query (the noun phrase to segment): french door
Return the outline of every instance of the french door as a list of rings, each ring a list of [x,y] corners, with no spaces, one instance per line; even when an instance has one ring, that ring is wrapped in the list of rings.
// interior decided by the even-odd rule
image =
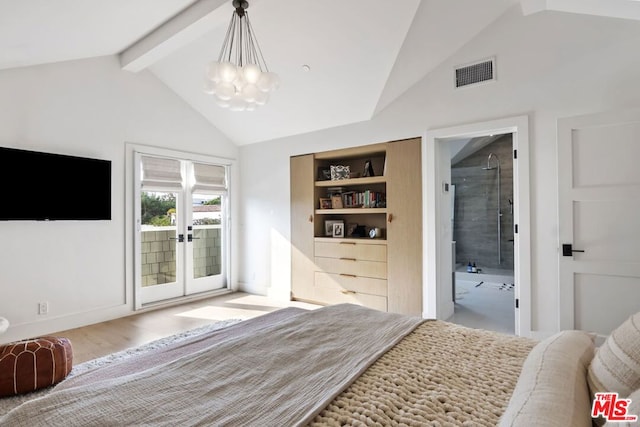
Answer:
[[[199,162],[185,159],[164,157],[134,152],[135,174],[135,250],[136,306],[140,307],[151,303],[214,290],[227,288],[229,265],[229,228],[228,165]]]

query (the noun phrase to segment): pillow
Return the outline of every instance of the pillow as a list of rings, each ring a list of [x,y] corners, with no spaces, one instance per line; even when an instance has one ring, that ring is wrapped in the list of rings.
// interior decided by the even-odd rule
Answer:
[[[582,331],[569,330],[560,332],[536,344],[525,360],[523,367],[506,410],[500,419],[499,426],[542,426],[549,427],[586,426],[591,425],[591,402],[586,377],[587,368],[594,354],[594,343],[592,335]]]
[[[639,418],[637,422],[608,422],[603,426],[608,427],[623,427],[640,426],[640,389],[639,389],[630,394],[628,398],[632,400],[630,404],[627,408],[628,415],[637,415]]]
[[[597,351],[588,369],[588,382],[592,398],[598,392],[617,392],[621,398],[625,398],[640,387],[640,311],[630,317],[610,334],[602,345]]]

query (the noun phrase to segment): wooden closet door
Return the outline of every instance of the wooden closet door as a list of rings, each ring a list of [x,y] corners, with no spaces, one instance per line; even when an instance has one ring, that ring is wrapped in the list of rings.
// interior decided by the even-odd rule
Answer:
[[[291,282],[291,297],[296,299],[313,300],[314,262],[314,181],[315,177],[314,170],[314,159],[312,155],[290,157],[290,187],[291,209]]]
[[[388,311],[422,316],[422,206],[421,171],[421,138],[412,139],[387,143],[386,161],[387,195],[388,297]]]

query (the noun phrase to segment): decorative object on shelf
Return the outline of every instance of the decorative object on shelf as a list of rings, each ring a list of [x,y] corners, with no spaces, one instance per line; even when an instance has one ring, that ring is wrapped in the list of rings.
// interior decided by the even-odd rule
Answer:
[[[339,223],[345,223],[341,220],[325,220],[325,236],[329,237],[333,236],[333,228],[334,224]]]
[[[373,228],[372,227],[369,231],[369,237],[372,238],[381,238],[382,236],[381,229],[377,227]]]
[[[9,326],[9,322],[6,318],[2,317],[0,317],[0,334],[4,333],[8,328]]]
[[[332,209],[341,209],[344,207],[343,202],[342,196],[340,195],[334,195],[332,196],[331,197],[331,205]]]
[[[358,225],[352,233],[351,232],[351,237],[366,237],[367,231],[366,232],[366,227],[363,225]]]
[[[346,235],[348,237],[357,237],[355,236],[354,235],[354,231],[355,232],[358,226],[358,224],[356,223],[349,223],[347,224]]]
[[[319,201],[319,205],[320,209],[331,209],[332,207],[332,203],[331,198],[320,198]]]
[[[246,10],[249,6],[248,1],[244,0],[234,0],[232,4],[235,8],[217,61],[212,61],[207,67],[204,92],[215,96],[217,105],[235,111],[252,111],[267,103],[270,94],[279,87],[279,77],[274,73],[269,71],[254,33]]]
[[[364,177],[370,177],[375,176],[371,160],[366,160],[364,165],[364,169],[362,175]]]
[[[330,187],[328,188],[327,189],[327,197],[331,197],[334,195],[340,195],[344,192],[346,191],[346,187]]]
[[[341,238],[344,237],[344,224],[343,222],[333,223],[333,231],[332,236]]]
[[[331,165],[330,167],[331,179],[332,180],[334,181],[348,179],[350,178],[350,166],[348,165]]]
[[[319,167],[318,170],[317,180],[320,181],[324,181],[331,180],[331,173],[330,168],[324,167]]]

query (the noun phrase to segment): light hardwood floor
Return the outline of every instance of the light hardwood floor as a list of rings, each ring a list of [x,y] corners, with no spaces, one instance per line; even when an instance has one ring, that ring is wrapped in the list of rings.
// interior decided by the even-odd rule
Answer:
[[[200,300],[187,302],[183,304],[150,310],[125,317],[74,329],[58,332],[50,335],[67,337],[71,341],[74,355],[73,362],[77,364],[115,352],[144,344],[155,340],[210,323],[230,319],[249,319],[284,307],[298,307],[312,309],[320,306],[294,301],[276,301],[266,297],[237,292]]]

